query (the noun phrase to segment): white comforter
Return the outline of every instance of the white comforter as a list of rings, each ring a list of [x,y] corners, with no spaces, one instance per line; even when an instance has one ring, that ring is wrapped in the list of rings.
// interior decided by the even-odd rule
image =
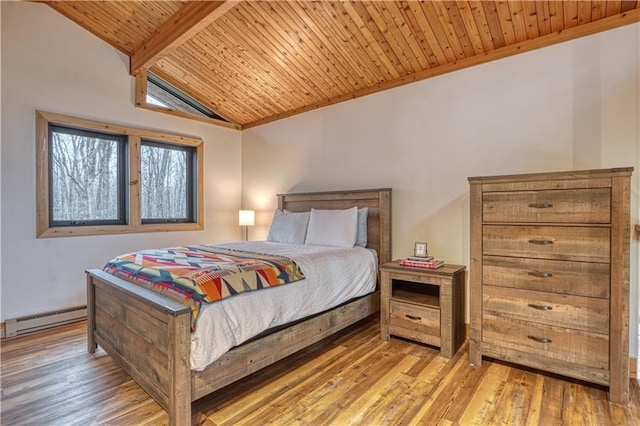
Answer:
[[[285,256],[290,258],[296,262],[305,276],[304,280],[276,287],[243,293],[211,304],[204,304],[196,328],[191,337],[191,369],[200,371],[216,360],[231,348],[240,344],[270,328],[288,323],[326,310],[354,298],[373,292],[376,284],[377,261],[375,251],[361,247],[343,248],[285,244],[260,241],[221,244],[217,246]]]

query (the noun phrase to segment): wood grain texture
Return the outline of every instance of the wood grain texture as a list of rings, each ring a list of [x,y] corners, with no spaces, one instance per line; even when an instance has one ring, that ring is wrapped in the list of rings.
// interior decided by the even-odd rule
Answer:
[[[224,1],[209,1],[205,2],[187,2],[170,17],[154,30],[130,55],[130,73],[133,75],[143,69],[147,69],[156,62],[206,27],[212,23],[219,17],[233,7],[234,2]]]
[[[631,425],[640,424],[640,388],[637,380],[629,380],[630,402],[628,408],[608,402],[606,388],[492,360],[484,360],[482,367],[469,366],[466,343],[451,360],[438,356],[438,349],[401,339],[381,342],[378,320],[365,320],[238,382],[197,401],[193,406],[192,425],[323,424],[389,425],[394,424],[456,424],[463,425],[538,424],[543,425],[566,424]],[[0,346],[2,391],[0,422],[7,425],[64,424],[164,425],[170,423],[167,413],[152,399],[100,348],[93,356],[85,351],[85,322],[73,324],[2,341]]]
[[[640,5],[634,1],[449,1],[304,1],[237,2],[194,2],[190,1],[116,2],[46,1],[52,8],[130,56],[131,73],[146,68],[182,90],[238,127],[244,129],[402,85],[640,21]],[[143,107],[168,112],[160,108],[147,105]]]
[[[522,321],[511,318],[491,315],[491,311],[485,310],[483,317],[483,343],[495,345],[507,349],[514,349],[541,358],[556,359],[566,365],[565,370],[569,372],[568,364],[573,364],[600,369],[606,371],[609,366],[609,340],[608,335],[593,333],[583,332],[565,327],[548,326],[536,321]],[[585,367],[580,368],[587,371]],[[598,382],[604,384],[609,382]]]
[[[610,268],[608,263],[593,263],[553,260],[545,259],[518,258],[503,256],[483,256],[482,280],[485,284],[506,287],[558,293],[590,297],[604,298],[608,299],[610,291]]]
[[[560,294],[553,292],[533,291],[485,285],[483,292],[483,301],[484,311],[489,314],[528,321],[534,321],[542,324],[553,325],[602,334],[609,334],[609,299]]]
[[[154,400],[168,412],[170,425],[189,424],[191,417],[191,402],[239,380],[371,315],[380,309],[379,291],[374,292],[295,323],[235,347],[202,371],[191,371],[189,367],[190,351],[190,311],[188,307],[100,270],[87,270],[88,301],[94,303],[88,310],[88,353],[94,353],[96,343],[112,356],[115,361],[145,389]],[[308,210],[313,207],[325,209],[351,207],[369,207],[368,232],[371,238],[367,247],[376,250],[379,260],[390,256],[390,230],[391,188],[372,190],[340,191],[278,195],[279,208],[295,211]]]
[[[611,315],[611,346],[610,350],[611,364],[611,400],[625,403],[628,399],[628,392],[627,381],[629,364],[627,360],[627,356],[629,349],[629,343],[628,338],[629,328],[630,254],[630,218],[631,184],[629,176],[613,176],[612,181],[612,220],[611,271],[611,283],[612,281],[610,300],[612,313],[621,313],[617,315]]]
[[[482,302],[472,300],[470,360],[476,365],[484,355],[608,386],[610,401],[628,404],[629,347],[630,179],[633,168],[611,169],[468,178],[471,185],[471,209],[472,297],[479,297]],[[564,4],[564,21],[573,21],[581,12],[575,4]],[[477,255],[484,259],[482,265],[473,262]]]
[[[485,225],[483,227],[483,253],[487,256],[512,256],[512,257],[579,261],[608,263],[610,259],[610,229],[606,227],[544,226],[514,225]]]
[[[594,223],[610,223],[611,197],[610,188],[588,188],[586,189],[556,190],[550,191],[535,191],[487,192],[483,197],[483,221],[488,222],[555,222]]]
[[[381,310],[381,339],[387,342],[393,335],[440,347],[441,355],[446,358],[452,358],[465,339],[464,322],[465,303],[464,288],[466,266],[447,264],[434,270],[401,266],[397,260],[381,265]]]
[[[367,247],[377,251],[379,264],[391,261],[391,198],[392,190],[388,188],[347,191],[333,191],[317,193],[302,193],[278,194],[278,209],[286,209],[293,212],[308,211],[312,208],[325,209],[345,209],[353,207],[368,208],[368,227],[367,232],[368,238]]]
[[[483,269],[482,234],[482,215],[480,211],[474,210],[474,206],[478,206],[482,205],[482,186],[476,181],[470,179],[470,259],[469,292],[470,314],[469,349],[469,362],[479,367],[482,363],[481,340],[482,342],[482,327],[477,325],[482,324],[482,301]]]

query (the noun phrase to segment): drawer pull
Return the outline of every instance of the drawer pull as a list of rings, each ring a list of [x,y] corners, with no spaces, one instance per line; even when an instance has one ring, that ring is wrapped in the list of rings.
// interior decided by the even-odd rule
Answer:
[[[544,337],[538,337],[530,335],[527,335],[528,339],[530,339],[540,343],[545,343],[543,344],[551,343],[552,341],[551,339]]]
[[[418,321],[421,320],[421,317],[417,316],[413,316],[408,314],[405,314],[406,317],[412,320]]]
[[[553,309],[552,306],[545,305],[529,304],[528,303],[528,307],[535,308],[533,309],[548,311]]]
[[[528,271],[528,275],[536,277],[545,278],[552,277],[553,275],[553,274],[548,272],[534,271],[530,271],[529,273]]]
[[[548,245],[553,244],[553,241],[551,240],[539,239],[530,239],[528,242],[532,244],[541,245]]]
[[[531,208],[549,208],[553,207],[553,204],[549,203],[532,203],[528,205]]]

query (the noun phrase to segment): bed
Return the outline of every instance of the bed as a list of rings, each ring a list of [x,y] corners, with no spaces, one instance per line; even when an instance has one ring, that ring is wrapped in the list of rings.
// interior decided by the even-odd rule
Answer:
[[[201,371],[191,369],[191,309],[187,306],[100,270],[87,270],[88,351],[93,354],[99,345],[152,397],[168,412],[170,424],[178,425],[191,424],[191,403],[252,373],[292,354],[378,311],[379,305],[379,290],[354,299],[318,314],[279,328],[231,349]],[[278,194],[278,209],[299,212],[320,209],[368,208],[367,229],[367,248],[375,251],[380,264],[391,260],[391,189],[376,189],[372,190],[340,191],[288,194]]]

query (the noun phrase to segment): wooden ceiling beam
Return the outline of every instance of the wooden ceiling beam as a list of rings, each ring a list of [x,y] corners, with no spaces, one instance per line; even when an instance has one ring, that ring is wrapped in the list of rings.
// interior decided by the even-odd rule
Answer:
[[[203,29],[208,26],[236,5],[239,1],[191,1],[182,6],[179,10],[160,26],[145,40],[135,50],[130,56],[130,74],[134,75],[144,69],[148,69],[165,56],[177,48]]]

